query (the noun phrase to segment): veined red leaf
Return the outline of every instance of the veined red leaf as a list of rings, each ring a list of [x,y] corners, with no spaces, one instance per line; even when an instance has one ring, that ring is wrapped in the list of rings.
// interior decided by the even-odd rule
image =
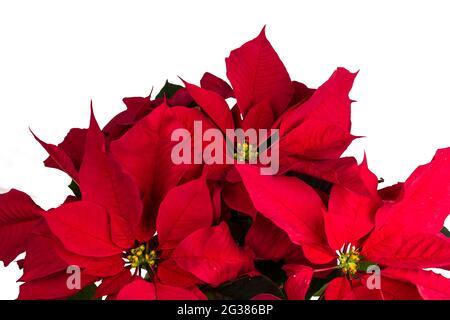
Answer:
[[[227,72],[227,76],[231,83],[236,97],[238,106],[244,117],[253,106],[264,100],[268,99],[276,117],[280,115],[288,105],[293,95],[293,87],[288,72],[277,54],[266,37],[265,32],[265,28],[263,28],[260,34],[254,39],[246,43],[239,48],[232,51],[226,60]]]
[[[18,190],[13,189],[4,194],[0,194],[0,259],[7,265],[26,249],[27,241],[28,241],[33,230],[41,218],[44,210],[37,206],[28,195]]]
[[[173,248],[182,240],[194,231],[211,225],[213,221],[213,210],[211,202],[209,190],[206,184],[205,177],[191,181],[174,188],[169,191],[160,206],[157,218],[156,225],[159,243],[162,248]]]

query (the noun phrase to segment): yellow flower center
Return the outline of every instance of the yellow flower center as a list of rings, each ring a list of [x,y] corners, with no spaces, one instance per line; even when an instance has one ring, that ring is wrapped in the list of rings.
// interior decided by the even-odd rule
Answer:
[[[156,265],[157,258],[157,254],[155,250],[151,250],[145,243],[141,245],[132,249],[128,252],[126,257],[132,268],[143,268],[147,270],[152,270]]]
[[[256,161],[258,154],[257,147],[254,145],[253,145],[246,142],[242,143],[237,143],[237,150],[234,155],[235,159],[239,161],[247,162],[252,161]]]
[[[339,250],[336,251],[338,255],[337,263],[337,267],[346,275],[347,275],[351,278],[353,276],[358,272],[359,268],[362,258],[359,252],[360,251],[350,244],[345,249],[345,245]]]

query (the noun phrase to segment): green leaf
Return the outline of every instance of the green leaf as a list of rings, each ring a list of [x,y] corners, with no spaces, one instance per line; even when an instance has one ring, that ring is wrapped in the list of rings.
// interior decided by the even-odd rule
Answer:
[[[259,294],[271,294],[280,298],[285,298],[285,297],[281,289],[273,282],[268,278],[264,276],[257,276],[253,277],[245,276],[234,281],[226,283],[219,287],[215,288],[207,286],[202,288],[202,290],[210,300],[248,300]]]
[[[323,284],[323,286],[315,292],[311,294],[311,296],[307,299],[311,299],[313,297],[321,297],[324,293],[329,283],[328,281],[327,283]]]
[[[445,227],[444,227],[441,229],[441,233],[445,235],[446,237],[450,237],[450,231]]]
[[[71,297],[68,298],[68,300],[93,300],[97,287],[95,284],[90,284],[92,285],[87,286]]]
[[[78,197],[76,198],[81,199],[82,195],[81,197],[81,192],[79,187],[77,183],[76,183],[73,179],[68,187],[72,190],[72,191],[75,197]]]
[[[368,267],[373,266],[371,265],[375,265],[377,264],[370,261],[362,261],[358,263],[358,271],[366,272]]]
[[[163,87],[160,92],[156,95],[156,99],[165,97],[163,96],[165,95],[167,99],[168,98],[172,97],[179,89],[183,88],[182,86],[170,83],[167,79]]]

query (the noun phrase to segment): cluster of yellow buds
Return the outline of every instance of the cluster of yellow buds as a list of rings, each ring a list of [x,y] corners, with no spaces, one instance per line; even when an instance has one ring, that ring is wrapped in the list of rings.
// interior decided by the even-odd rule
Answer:
[[[131,267],[134,268],[140,268],[138,267],[148,268],[148,267],[152,268],[155,266],[157,258],[157,254],[155,250],[149,250],[149,248],[145,245],[143,244],[138,247],[131,249],[128,255],[127,256],[128,261],[131,263]]]
[[[242,143],[237,143],[237,151],[234,155],[234,158],[239,161],[246,161],[244,162],[252,161],[256,161],[258,154],[257,147],[246,142]]]
[[[338,257],[337,261],[338,267],[343,273],[351,277],[357,273],[359,268],[358,268],[361,261],[361,257],[359,251],[355,247],[350,244],[344,252],[344,245],[341,250],[337,250]]]

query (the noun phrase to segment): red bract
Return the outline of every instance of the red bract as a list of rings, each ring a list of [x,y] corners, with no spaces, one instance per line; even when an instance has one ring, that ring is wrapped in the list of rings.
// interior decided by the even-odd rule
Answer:
[[[63,204],[45,212],[28,195],[14,189],[0,196],[0,260],[7,265],[23,252],[26,258],[16,261],[23,272],[18,299],[118,299],[135,300],[268,299],[308,299],[313,296],[323,299],[450,299],[449,280],[427,268],[450,268],[450,241],[442,227],[450,211],[450,149],[440,149],[431,162],[416,169],[406,182],[378,190],[379,179],[368,169],[366,156],[359,165],[355,158],[341,156],[356,136],[351,133],[351,100],[349,96],[356,74],[339,67],[317,90],[292,80],[280,58],[267,39],[264,28],[258,36],[231,52],[226,61],[228,83],[206,71],[198,86],[183,80],[184,87],[167,82],[156,96],[124,98],[126,109],[117,115],[102,129],[97,124],[92,109],[89,129],[71,129],[60,145],[47,144],[34,136],[49,155],[44,165],[64,171],[72,180],[70,187],[73,192]],[[229,142],[237,142],[230,130],[274,130],[255,145],[246,140],[230,149]],[[274,155],[279,149],[276,170],[267,175],[260,170],[268,165],[261,160],[261,156]],[[68,286],[69,268],[79,270],[80,284],[74,289]],[[180,148],[179,132],[189,136],[187,149]],[[174,159],[181,151],[189,154],[191,162]],[[227,154],[222,163],[216,161],[212,151]],[[230,108],[230,98],[237,102]],[[212,142],[221,143],[218,150]]]
[[[193,164],[173,164],[171,157],[172,148],[178,143],[171,140],[172,132],[177,129],[184,128],[193,133],[194,120],[202,121],[205,131],[208,127],[208,120],[196,109],[180,107],[170,107],[163,103],[151,113],[138,122],[119,139],[111,143],[111,152],[122,165],[123,169],[130,175],[139,189],[143,204],[143,218],[142,225],[150,235],[155,231],[156,216],[159,206],[169,190],[182,182],[199,176],[201,172],[201,166]]]
[[[39,221],[44,210],[37,206],[29,196],[22,192],[13,189],[8,193],[0,195],[0,259],[7,265],[16,258],[17,255],[24,252],[31,233]]]
[[[439,232],[450,209],[449,195],[450,187],[450,166],[449,149],[439,151],[431,163],[417,169],[405,183],[400,198],[394,201],[384,202],[381,206],[375,192],[375,178],[367,174],[365,180],[372,186],[373,196],[369,198],[358,195],[339,186],[334,186],[331,192],[327,212],[323,214],[327,241],[321,245],[324,250],[309,250],[309,244],[303,247],[306,255],[314,263],[328,263],[332,265],[334,261],[338,261],[336,268],[342,276],[332,281],[325,291],[325,298],[330,299],[391,299],[395,290],[395,298],[402,299],[414,297],[428,299],[434,297],[449,298],[447,288],[450,280],[429,271],[423,271],[423,268],[435,268],[449,266],[450,240]],[[373,289],[367,287],[368,275],[364,273],[369,265],[377,265],[381,270],[381,287]],[[288,232],[294,242],[300,243],[293,232]],[[367,168],[365,162],[361,165],[367,173]],[[304,290],[303,286],[298,286],[297,290]],[[389,285],[382,285],[386,281]]]

